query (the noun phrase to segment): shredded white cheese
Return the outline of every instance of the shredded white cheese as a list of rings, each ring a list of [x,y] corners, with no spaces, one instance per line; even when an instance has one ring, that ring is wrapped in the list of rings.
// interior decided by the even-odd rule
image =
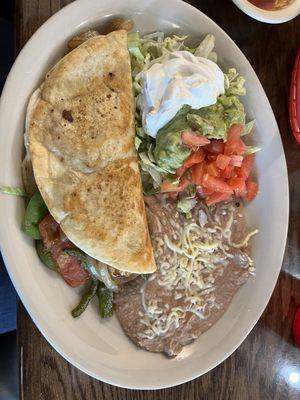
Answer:
[[[199,211],[198,224],[192,219],[181,227],[172,219],[170,225],[176,230],[177,235],[171,234],[172,239],[166,234],[162,237],[154,237],[156,245],[155,252],[160,261],[157,282],[166,291],[172,293],[172,297],[176,302],[176,306],[172,308],[157,297],[147,302],[145,296],[145,290],[150,281],[144,283],[141,291],[142,303],[144,310],[144,314],[141,319],[141,323],[145,326],[145,331],[139,334],[140,338],[151,340],[158,336],[171,335],[180,325],[188,313],[192,313],[201,319],[205,319],[205,311],[207,307],[220,307],[216,302],[213,294],[215,281],[214,272],[227,266],[234,257],[231,251],[247,246],[249,240],[258,230],[248,233],[240,243],[231,242],[232,229],[234,221],[234,207],[231,203],[226,209],[221,209],[212,216],[207,208]],[[244,252],[246,264],[243,268],[247,268],[250,274],[254,273],[253,260]]]

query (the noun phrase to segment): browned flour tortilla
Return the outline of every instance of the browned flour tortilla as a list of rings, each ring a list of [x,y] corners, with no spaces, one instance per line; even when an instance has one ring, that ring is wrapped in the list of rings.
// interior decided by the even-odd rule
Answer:
[[[69,239],[77,246],[92,257],[120,270],[135,273],[144,273],[153,272],[156,268],[147,224],[138,163],[134,145],[134,110],[132,88],[130,59],[127,47],[127,31],[119,30],[104,36],[92,37],[61,59],[49,73],[41,87],[34,94],[29,104],[27,118],[27,133],[34,174],[37,185],[51,213]]]
[[[209,211],[205,206],[200,204],[196,206],[193,212],[193,218],[188,220],[178,214],[175,204],[167,203],[156,197],[147,197],[146,202],[146,208],[150,232],[153,244],[158,271],[149,278],[148,282],[141,278],[130,282],[121,287],[115,297],[115,310],[124,330],[133,341],[142,348],[154,352],[164,352],[172,357],[181,351],[182,347],[197,338],[221,317],[238,289],[247,279],[253,268],[252,260],[248,257],[249,248],[243,244],[247,236],[247,229],[240,209],[236,207],[235,203],[221,204]],[[191,234],[187,236],[192,242],[206,244],[211,248],[200,253],[196,262],[192,263],[186,256],[172,250],[166,243],[179,244],[182,239],[182,233],[186,228]],[[203,254],[208,254],[209,263],[202,260]],[[221,246],[215,246],[219,240]],[[182,268],[178,268],[181,259]]]

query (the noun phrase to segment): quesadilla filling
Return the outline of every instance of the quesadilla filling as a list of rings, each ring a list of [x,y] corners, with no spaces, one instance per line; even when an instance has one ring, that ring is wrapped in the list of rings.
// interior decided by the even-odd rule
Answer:
[[[245,110],[240,97],[245,95],[244,80],[233,67],[224,73],[217,62],[218,58],[214,50],[214,36],[209,34],[196,46],[191,46],[187,36],[166,36],[160,31],[141,38],[135,31],[127,35],[128,49],[130,55],[135,109],[135,150],[129,148],[123,137],[127,165],[122,167],[112,140],[107,147],[110,156],[108,164],[97,164],[102,156],[97,145],[79,149],[81,141],[73,142],[85,161],[74,159],[72,153],[64,155],[62,143],[67,143],[69,137],[55,137],[57,148],[48,140],[46,146],[63,166],[62,171],[70,170],[68,178],[73,186],[81,179],[90,182],[94,173],[98,183],[86,187],[86,191],[73,189],[72,199],[64,200],[63,207],[71,203],[73,211],[85,206],[86,214],[105,188],[100,174],[107,167],[107,183],[114,179],[113,162],[121,170],[125,168],[139,176],[135,163],[138,158],[141,177],[130,184],[143,193],[145,204],[132,203],[131,210],[143,217],[131,219],[146,224],[147,261],[144,267],[125,268],[122,262],[122,253],[111,262],[91,257],[93,248],[87,251],[79,231],[83,225],[88,232],[90,222],[79,219],[72,221],[73,236],[69,237],[64,233],[71,209],[57,222],[62,200],[50,208],[47,189],[41,189],[42,175],[37,178],[33,157],[29,150],[28,133],[32,112],[42,88],[37,90],[30,100],[27,116],[25,142],[27,153],[22,165],[22,172],[25,189],[29,198],[22,226],[24,232],[34,240],[39,258],[47,267],[60,274],[70,287],[82,287],[82,298],[72,311],[73,318],[79,317],[94,297],[98,299],[100,318],[112,317],[114,309],[126,334],[139,346],[149,351],[165,353],[170,356],[178,355],[184,345],[191,342],[212,326],[224,313],[238,289],[255,271],[250,249],[250,240],[257,230],[248,228],[243,213],[243,205],[254,200],[258,192],[258,184],[251,176],[255,154],[260,149],[246,143],[254,125],[253,121],[246,122]],[[103,34],[120,29],[130,31],[134,27],[132,22],[116,18],[100,32],[93,30],[77,35],[68,42],[68,50],[72,52]],[[67,107],[60,112],[59,129],[71,132],[75,124],[88,110],[78,96],[78,107],[75,112]],[[112,86],[113,72],[107,72],[104,87],[109,107],[113,97],[115,111],[120,105],[121,86],[117,90]],[[110,228],[117,224],[127,224],[122,219],[122,210],[115,210],[106,218]],[[106,239],[111,229],[104,232],[95,224],[95,240],[92,236],[89,242]],[[109,199],[117,195],[124,199],[126,192],[115,192],[102,199],[109,211]],[[136,247],[140,257],[145,257],[130,237],[125,237],[129,252]],[[85,132],[89,144],[96,140],[97,128],[91,132]],[[21,190],[0,187],[2,192],[23,195]],[[103,119],[108,118],[104,111],[97,105],[97,112]],[[52,189],[64,183],[55,178]],[[117,130],[123,121],[120,115],[120,120],[114,122]],[[126,186],[126,179],[120,177],[119,184]],[[157,269],[154,273],[145,273],[146,269],[155,270],[154,259]],[[117,111],[130,114],[130,108]],[[53,119],[57,111],[53,108]]]

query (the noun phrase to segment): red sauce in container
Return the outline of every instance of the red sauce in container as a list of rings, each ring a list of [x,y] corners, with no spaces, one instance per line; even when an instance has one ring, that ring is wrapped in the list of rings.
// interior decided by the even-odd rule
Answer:
[[[293,0],[248,0],[249,2],[258,7],[265,10],[272,11],[276,11],[281,10],[281,9],[286,7],[291,4]]]

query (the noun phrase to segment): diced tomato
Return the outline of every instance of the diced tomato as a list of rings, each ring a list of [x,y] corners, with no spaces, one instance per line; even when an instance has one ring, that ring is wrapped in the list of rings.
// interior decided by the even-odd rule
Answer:
[[[227,167],[231,160],[231,157],[221,154],[220,153],[217,157],[216,161],[216,165],[219,169],[223,170]]]
[[[176,169],[176,174],[179,178],[180,177],[186,172],[187,168],[183,165],[182,166]]]
[[[231,200],[232,197],[231,194],[227,193],[223,193],[215,192],[214,193],[207,197],[205,201],[206,201],[207,206],[211,206],[212,205],[218,203],[222,201]]]
[[[205,164],[203,161],[202,163],[196,164],[192,166],[191,170],[192,182],[197,185],[201,185],[202,183],[202,179],[204,174]]]
[[[207,153],[206,156],[206,160],[209,162],[216,161],[217,157],[217,155],[212,153]]]
[[[224,154],[226,155],[230,155],[234,154],[239,146],[241,146],[240,135],[242,131],[243,127],[244,126],[237,124],[233,124],[230,128],[227,134],[227,140],[225,144],[224,150]]]
[[[86,283],[90,278],[90,276],[86,270],[82,268],[79,262],[76,257],[70,255],[65,252],[60,250],[55,257],[55,259],[58,265],[60,274],[68,285],[72,287],[77,287],[82,285]]]
[[[241,138],[237,141],[236,145],[235,152],[237,155],[243,155],[247,149],[245,144],[243,142]]]
[[[251,181],[247,181],[246,183],[247,195],[247,200],[250,202],[255,198],[258,192],[258,184],[255,182]]]
[[[205,152],[200,148],[195,152],[194,152],[184,161],[183,166],[187,168],[191,167],[192,165],[197,164],[201,162],[205,159]]]
[[[247,193],[246,189],[246,185],[244,180],[243,178],[235,177],[236,178],[232,178],[227,181],[228,185],[233,189],[236,196],[239,197],[245,197]]]
[[[222,154],[224,151],[224,144],[223,140],[218,140],[212,139],[208,145],[205,148],[206,151],[209,152],[217,154]]]
[[[222,177],[226,179],[233,177],[234,170],[234,166],[232,165],[228,165],[224,170],[222,173]]]
[[[232,194],[233,192],[232,188],[225,182],[220,178],[218,178],[211,176],[208,174],[204,174],[203,178],[203,182],[202,185],[208,189],[209,189],[222,193],[227,193]]]
[[[163,181],[161,185],[160,190],[162,192],[180,192],[186,188],[190,183],[190,181],[184,177],[182,177],[180,182],[179,185],[175,185],[170,182],[167,180]]]
[[[213,162],[207,163],[205,167],[205,172],[210,175],[214,177],[216,177],[220,176],[220,170],[217,168],[216,163],[214,160]]]
[[[254,154],[250,154],[243,159],[241,167],[238,169],[237,170],[237,174],[239,177],[243,177],[246,181],[249,178],[251,171],[253,167],[255,158]]]
[[[163,181],[160,187],[160,192],[164,193],[165,192],[179,192],[179,185],[175,185],[168,181],[169,180],[164,180],[166,181]]]
[[[231,155],[230,158],[230,165],[232,165],[236,167],[240,167],[242,165],[243,157],[244,156],[238,155]]]
[[[204,146],[210,143],[209,138],[208,140],[205,136],[201,136],[196,133],[192,131],[184,131],[181,136],[182,142],[187,146],[194,149],[199,147]]]
[[[208,189],[200,185],[200,186],[197,187],[197,193],[201,198],[205,198],[210,195],[214,193],[214,190],[210,189]]]

